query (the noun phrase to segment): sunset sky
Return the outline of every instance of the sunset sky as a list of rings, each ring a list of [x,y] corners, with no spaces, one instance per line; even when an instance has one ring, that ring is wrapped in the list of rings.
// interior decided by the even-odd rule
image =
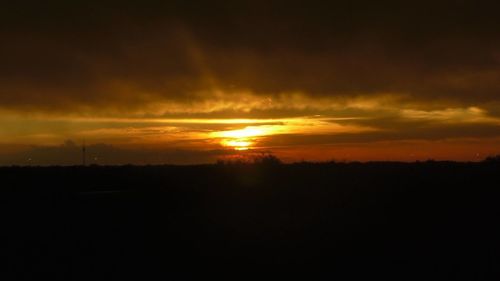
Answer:
[[[104,164],[212,163],[221,158],[243,157],[264,152],[273,153],[285,161],[370,160],[412,161],[429,159],[475,161],[500,151],[500,5],[493,1],[128,1],[7,1],[0,10],[0,165],[24,165],[77,164],[81,162],[80,147],[85,141],[89,163]]]

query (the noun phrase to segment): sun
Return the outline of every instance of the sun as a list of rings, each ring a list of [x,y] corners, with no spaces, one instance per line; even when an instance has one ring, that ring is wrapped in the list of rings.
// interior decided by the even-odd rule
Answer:
[[[241,151],[250,149],[255,143],[257,138],[266,134],[265,130],[252,126],[247,126],[246,128],[237,130],[232,130],[217,132],[214,133],[213,136],[221,139],[220,143],[224,146],[233,148]]]
[[[233,130],[220,132],[220,137],[231,138],[236,138],[238,139],[243,138],[247,138],[260,136],[264,134],[264,132],[262,129],[250,126],[247,127],[239,130]]]
[[[253,143],[252,141],[243,140],[239,139],[235,139],[237,140],[224,140],[220,143],[225,146],[232,147],[236,150],[240,150],[240,151],[244,150],[248,150]]]

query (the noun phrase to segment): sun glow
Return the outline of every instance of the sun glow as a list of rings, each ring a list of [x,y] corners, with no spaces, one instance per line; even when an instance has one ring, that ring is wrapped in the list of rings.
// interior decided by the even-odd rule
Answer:
[[[231,138],[246,138],[260,136],[264,134],[265,133],[263,129],[249,126],[243,129],[237,130],[225,131],[220,133],[221,138],[222,137]]]
[[[221,143],[225,146],[232,147],[236,150],[248,150],[249,148],[253,143],[252,141],[238,140],[223,140]]]
[[[338,133],[351,133],[373,131],[373,128],[353,125],[347,125],[336,123],[335,120],[324,118],[295,118],[293,119],[285,119],[271,120],[280,123],[274,124],[261,124],[247,126],[242,129],[215,131],[210,133],[210,137],[216,140],[220,145],[238,150],[246,150],[258,147],[259,143],[262,143],[263,138],[271,137],[276,135],[297,134],[316,134],[320,135]]]
[[[215,132],[212,136],[222,139],[220,143],[224,146],[231,147],[237,150],[247,150],[253,146],[258,138],[259,137],[269,134],[271,132],[268,132],[263,128],[252,126],[248,126],[243,129]]]

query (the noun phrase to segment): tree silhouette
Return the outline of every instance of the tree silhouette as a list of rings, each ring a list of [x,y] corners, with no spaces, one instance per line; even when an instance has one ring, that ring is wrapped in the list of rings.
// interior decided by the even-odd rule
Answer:
[[[490,163],[500,163],[500,154],[496,155],[493,155],[489,156],[483,160],[483,162]]]
[[[282,164],[282,161],[276,156],[272,154],[262,154],[264,155],[257,156],[253,159],[253,163],[255,164],[264,165],[278,165]]]

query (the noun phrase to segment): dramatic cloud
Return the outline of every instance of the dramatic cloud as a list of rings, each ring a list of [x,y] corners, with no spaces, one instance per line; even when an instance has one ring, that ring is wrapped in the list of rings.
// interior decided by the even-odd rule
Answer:
[[[246,143],[260,149],[290,149],[309,143],[338,144],[343,139],[349,143],[371,143],[382,141],[421,141],[459,139],[489,140],[500,135],[500,22],[497,12],[500,7],[495,1],[173,1],[126,1],[8,1],[0,11],[0,143],[0,154],[20,145],[58,146],[66,139],[110,144],[119,149],[133,145],[143,145],[150,149],[181,149],[191,151],[216,151],[227,148],[224,144]],[[262,132],[242,139],[220,137],[228,131],[247,129]]]

